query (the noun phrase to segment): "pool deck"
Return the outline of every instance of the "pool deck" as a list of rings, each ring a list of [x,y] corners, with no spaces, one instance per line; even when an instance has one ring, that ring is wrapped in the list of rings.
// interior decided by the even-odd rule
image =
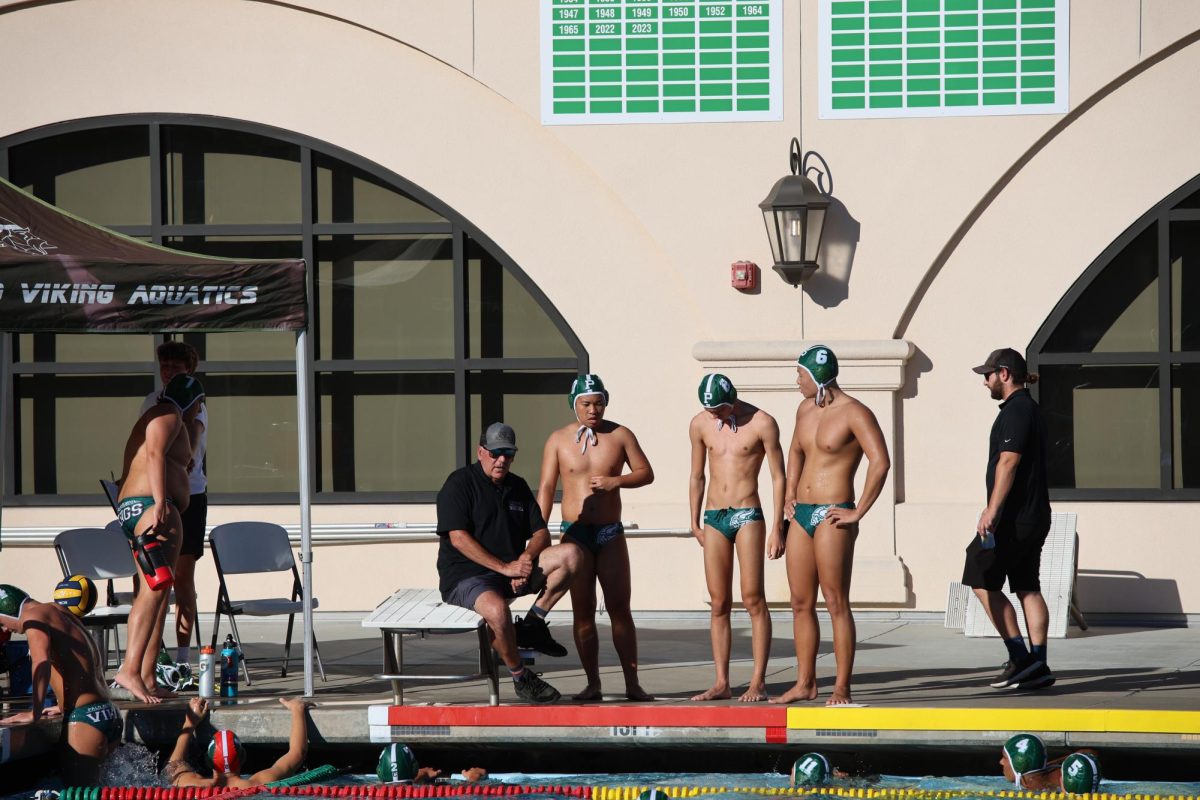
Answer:
[[[942,626],[940,616],[874,612],[859,614],[854,696],[861,708],[825,708],[835,669],[827,621],[823,614],[817,701],[786,706],[720,701],[694,704],[688,698],[711,685],[713,674],[706,616],[638,616],[642,686],[658,698],[650,703],[627,702],[605,619],[601,620],[601,662],[606,695],[603,703],[575,704],[568,699],[585,684],[570,638],[569,613],[551,614],[551,632],[572,651],[564,659],[538,658],[535,668],[565,696],[552,708],[516,704],[508,677],[501,678],[501,706],[489,707],[486,682],[409,685],[403,706],[393,706],[389,684],[374,677],[382,671],[380,635],[359,626],[360,614],[319,614],[315,625],[329,681],[317,681],[310,739],[329,746],[395,741],[427,746],[674,748],[765,748],[853,749],[917,747],[991,748],[1015,731],[1037,731],[1052,748],[1088,746],[1195,756],[1200,752],[1200,628],[1097,625],[1085,632],[1072,627],[1068,638],[1050,640],[1050,660],[1058,683],[1037,692],[995,691],[986,685],[1006,656],[998,639],[967,638]],[[214,725],[235,728],[246,743],[285,744],[288,718],[275,698],[303,692],[296,658],[288,678],[279,678],[278,662],[252,661],[281,655],[284,621],[245,621],[241,626],[254,680],[234,703],[216,708]],[[473,633],[405,640],[407,668],[456,674],[475,670],[477,646]],[[181,700],[155,707],[121,701],[129,738],[160,747],[172,742],[181,720]],[[60,723],[48,720],[36,726],[0,729],[3,759],[13,761],[44,753],[55,745]],[[767,678],[769,694],[778,696],[795,678],[789,615],[778,611]],[[750,630],[744,613],[734,618],[732,677],[743,686],[749,675]]]

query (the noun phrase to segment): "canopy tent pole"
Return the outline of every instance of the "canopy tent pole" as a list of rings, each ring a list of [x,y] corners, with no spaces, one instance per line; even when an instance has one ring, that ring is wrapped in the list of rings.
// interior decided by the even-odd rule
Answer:
[[[10,451],[7,444],[11,419],[9,411],[12,401],[12,393],[11,332],[0,332],[0,531],[2,528],[3,498],[8,491],[6,469]]]
[[[299,483],[301,530],[301,552],[303,595],[304,661],[304,697],[314,696],[313,656],[314,652],[311,529],[311,491],[312,483],[310,466],[311,374],[306,331],[302,329],[296,333],[296,373]]]

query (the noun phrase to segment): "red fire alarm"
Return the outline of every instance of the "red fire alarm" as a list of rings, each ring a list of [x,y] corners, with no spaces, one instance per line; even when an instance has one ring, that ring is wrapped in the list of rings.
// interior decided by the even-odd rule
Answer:
[[[758,282],[759,268],[755,263],[748,261],[736,261],[731,266],[731,286],[736,289],[741,290],[752,290],[758,288]]]

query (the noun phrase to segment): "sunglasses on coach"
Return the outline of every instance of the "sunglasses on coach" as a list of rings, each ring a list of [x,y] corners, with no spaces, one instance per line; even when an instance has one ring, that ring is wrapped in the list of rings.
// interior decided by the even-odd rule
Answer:
[[[498,448],[496,449],[488,449],[487,451],[492,458],[496,459],[502,456],[506,457],[511,460],[516,456],[516,449],[512,448]]]

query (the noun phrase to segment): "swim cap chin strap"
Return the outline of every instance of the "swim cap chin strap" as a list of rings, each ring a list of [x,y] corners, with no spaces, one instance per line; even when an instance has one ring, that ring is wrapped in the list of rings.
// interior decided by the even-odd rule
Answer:
[[[578,445],[582,439],[581,454],[586,454],[587,449],[589,444],[595,445],[597,441],[597,435],[595,431],[582,423],[577,430],[575,441]],[[576,413],[577,421],[579,421],[577,411]]]
[[[722,430],[724,425],[728,424],[732,432],[736,433],[737,431],[736,415],[732,412],[728,417],[722,418],[718,418],[716,423],[718,431]]]

